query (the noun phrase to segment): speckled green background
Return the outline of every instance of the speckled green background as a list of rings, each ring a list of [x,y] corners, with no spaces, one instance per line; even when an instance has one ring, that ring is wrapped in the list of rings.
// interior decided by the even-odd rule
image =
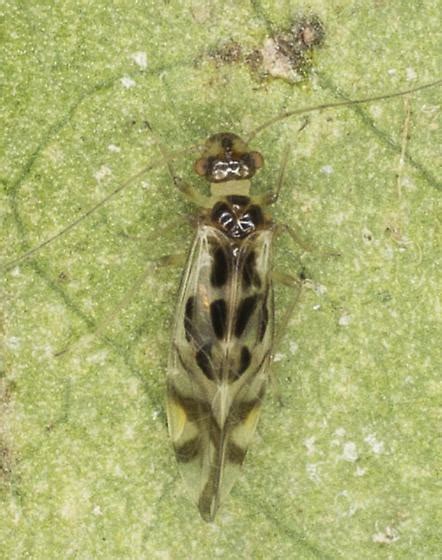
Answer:
[[[150,259],[187,250],[193,232],[180,217],[192,210],[175,191],[164,168],[155,169],[74,230],[3,276],[3,339],[7,352],[0,379],[0,557],[9,559],[300,559],[437,559],[441,552],[436,486],[438,468],[438,378],[441,362],[441,185],[437,181],[441,139],[438,126],[440,87],[410,96],[367,106],[312,114],[267,129],[254,142],[268,163],[255,182],[261,190],[276,180],[284,147],[292,145],[285,189],[274,217],[297,227],[317,250],[300,256],[300,249],[282,238],[275,256],[275,267],[296,272],[304,266],[317,291],[305,290],[277,353],[275,368],[282,402],[269,394],[257,436],[241,477],[213,526],[203,523],[184,493],[167,436],[163,403],[165,368],[179,269],[164,269],[152,275],[98,336],[89,336],[127,293]],[[3,2],[1,140],[2,238],[5,263],[54,234],[140,168],[161,156],[146,121],[169,150],[180,150],[222,129],[243,134],[280,110],[336,100],[342,94],[355,98],[404,89],[438,79],[441,67],[440,3],[432,1],[250,2],[99,2]],[[216,65],[208,54],[233,39],[245,50],[259,48],[267,35],[287,25],[296,13],[318,13],[326,27],[327,41],[314,59],[315,77],[301,86],[261,78],[242,64]],[[191,180],[192,156],[188,154],[174,161],[177,173]],[[341,257],[323,257],[320,250],[331,246],[341,252]],[[283,307],[290,294],[281,289],[277,300]],[[404,145],[403,128],[408,118],[408,137]]]

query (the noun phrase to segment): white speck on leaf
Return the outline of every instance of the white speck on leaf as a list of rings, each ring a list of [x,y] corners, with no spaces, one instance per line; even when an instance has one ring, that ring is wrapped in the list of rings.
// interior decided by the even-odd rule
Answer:
[[[342,459],[349,462],[355,462],[358,458],[359,456],[356,445],[355,443],[350,441],[351,442],[348,442],[344,443],[343,448]]]
[[[167,550],[158,550],[156,556],[158,558],[161,560],[170,560],[171,556],[169,551]]]
[[[383,112],[382,108],[379,106],[378,106],[375,105],[370,108],[370,113],[374,116],[372,117],[378,118],[382,116]]]
[[[114,468],[114,475],[117,477],[122,477],[124,474],[123,470],[121,469],[120,465],[116,464]]]
[[[313,436],[310,437],[305,439],[303,443],[307,450],[307,455],[310,456],[314,454],[315,452],[315,437]]]
[[[94,515],[99,516],[103,515],[103,513],[99,505],[95,505],[92,511],[92,512]]]
[[[127,424],[124,426],[123,435],[124,433],[124,438],[128,440],[133,440],[135,435],[135,431],[133,426],[129,424]]]
[[[154,409],[151,415],[151,417],[154,421],[155,420],[160,417],[161,413],[160,410],[156,409]]]
[[[148,65],[147,56],[146,52],[142,51],[137,51],[130,55],[130,58],[142,69],[146,69]]]
[[[107,350],[102,350],[100,351],[95,353],[89,356],[86,361],[89,363],[93,364],[102,365],[104,364],[108,356],[108,354]]]
[[[127,76],[126,76],[122,78],[121,77],[121,82],[124,88],[129,89],[135,86],[136,84],[135,80]]]
[[[403,175],[400,179],[400,185],[405,189],[411,192],[416,190],[416,187],[414,182],[411,177],[407,175]]]
[[[347,326],[351,323],[352,319],[350,315],[344,315],[340,317],[338,321],[339,326],[343,326],[343,327]]]
[[[327,292],[327,287],[321,284],[316,284],[314,288],[314,290],[316,294],[321,296],[326,294]]]
[[[318,470],[318,464],[316,463],[307,463],[306,468],[308,478],[313,481],[317,483],[321,482],[320,481],[320,478]]]
[[[333,222],[337,225],[341,225],[347,218],[347,217],[346,213],[342,212],[337,212],[332,216]]]
[[[97,182],[101,182],[103,179],[112,174],[111,170],[108,166],[104,165],[100,167],[100,169],[94,174],[94,178],[95,178]]]
[[[384,451],[384,443],[378,440],[374,434],[368,434],[364,439],[365,442],[369,445],[371,449],[374,454],[379,455],[383,453]]]
[[[327,175],[331,175],[334,171],[333,167],[330,165],[326,165],[320,168],[320,172]]]
[[[400,538],[397,531],[394,528],[387,526],[384,530],[376,533],[372,536],[372,541],[376,543],[383,544],[390,544],[397,541]]]
[[[6,339],[6,345],[9,349],[14,350],[16,350],[20,348],[21,342],[19,338],[14,336],[13,336]]]
[[[412,81],[416,79],[417,78],[417,74],[415,70],[413,68],[409,67],[406,70],[406,78],[408,81]]]

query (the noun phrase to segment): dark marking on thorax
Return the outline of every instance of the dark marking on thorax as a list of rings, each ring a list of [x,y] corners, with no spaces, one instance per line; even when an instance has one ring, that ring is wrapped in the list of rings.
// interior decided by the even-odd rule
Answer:
[[[234,240],[240,240],[245,238],[257,230],[268,225],[267,221],[260,206],[253,203],[248,196],[230,195],[219,201],[214,205],[210,213],[210,220],[211,224],[219,229],[229,237]]]

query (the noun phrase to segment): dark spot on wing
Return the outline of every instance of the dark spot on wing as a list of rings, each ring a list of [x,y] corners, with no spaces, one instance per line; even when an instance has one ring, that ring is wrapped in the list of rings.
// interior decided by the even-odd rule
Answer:
[[[258,332],[258,339],[260,343],[263,339],[267,329],[268,324],[269,316],[267,305],[267,300],[263,305],[261,315],[259,319]]]
[[[259,275],[256,270],[256,254],[252,249],[247,255],[244,262],[242,273],[242,278],[243,286],[245,289],[249,288],[252,284],[258,288],[261,286],[261,281]]]
[[[211,344],[207,344],[201,348],[196,354],[195,358],[197,363],[201,370],[206,376],[208,379],[213,380],[214,378],[214,374],[211,357]]]
[[[228,446],[227,453],[227,460],[234,464],[240,465],[243,463],[245,456],[247,452],[247,449],[244,449],[238,445],[231,441]]]
[[[172,382],[169,382],[167,387],[168,393],[168,398],[176,402],[184,411],[189,422],[196,422],[202,417],[210,415],[211,409],[210,403],[189,397],[183,396],[178,390]]]
[[[250,364],[251,360],[251,355],[250,351],[247,346],[243,346],[241,350],[240,363],[239,373],[238,371],[239,376],[246,371]]]
[[[244,263],[242,274],[242,280],[244,288],[249,288],[252,283],[254,273],[255,269],[255,263],[256,257],[254,251],[250,251],[246,257]]]
[[[183,463],[187,463],[193,460],[199,455],[201,447],[200,437],[196,437],[185,443],[180,446],[175,446],[175,453],[177,461]]]
[[[184,326],[186,341],[190,341],[192,337],[192,321],[194,308],[195,298],[192,296],[190,296],[187,301],[185,307]]]
[[[229,373],[229,382],[233,382],[240,378],[242,374],[246,371],[249,366],[251,362],[251,355],[250,351],[246,345],[241,348],[241,352],[238,367],[237,369],[232,369]]]
[[[217,495],[216,491],[217,477],[216,466],[212,463],[210,470],[208,481],[205,485],[198,502],[198,508],[201,516],[205,521],[209,522],[213,521],[215,515],[218,507]]]
[[[226,283],[228,276],[228,266],[227,257],[225,251],[221,247],[217,247],[213,254],[213,261],[210,279],[211,283],[213,287],[222,287]]]
[[[227,321],[227,307],[225,299],[217,299],[211,303],[210,308],[210,313],[212,325],[215,334],[218,339],[224,338],[226,329]]]
[[[236,321],[235,328],[235,336],[240,337],[244,331],[255,309],[257,303],[258,295],[253,295],[245,298],[241,301],[238,308]]]
[[[259,392],[257,398],[249,401],[242,402],[232,405],[231,410],[228,417],[225,424],[229,427],[235,426],[242,422],[245,422],[252,410],[261,405],[265,392],[265,383],[263,383]]]

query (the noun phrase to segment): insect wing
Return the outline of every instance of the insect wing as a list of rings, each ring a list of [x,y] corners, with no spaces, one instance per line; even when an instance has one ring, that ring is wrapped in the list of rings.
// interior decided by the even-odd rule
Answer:
[[[219,506],[232,487],[238,474],[256,427],[266,386],[273,335],[273,295],[269,271],[271,243],[273,233],[270,229],[255,233],[235,249],[223,234],[212,226],[200,226],[183,277],[168,372],[167,410],[170,435],[186,484],[204,519],[212,521]]]

